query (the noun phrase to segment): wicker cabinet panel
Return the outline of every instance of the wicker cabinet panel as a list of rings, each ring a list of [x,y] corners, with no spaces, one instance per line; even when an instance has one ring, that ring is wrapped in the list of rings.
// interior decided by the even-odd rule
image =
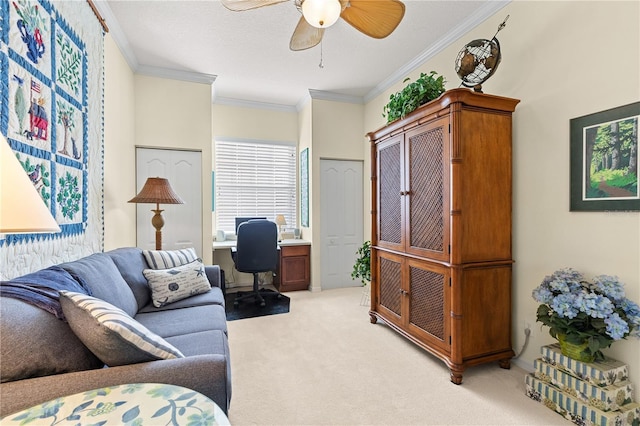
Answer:
[[[412,266],[410,269],[410,313],[409,323],[415,326],[441,341],[445,340],[445,331],[444,292],[445,278],[444,274],[435,272]]]
[[[397,259],[381,256],[380,255],[378,262],[379,266],[380,288],[380,305],[392,312],[400,318],[401,312],[401,282],[401,264]]]
[[[380,145],[378,155],[379,164],[378,171],[379,181],[378,202],[379,219],[378,226],[378,233],[380,242],[390,247],[399,246],[402,244],[402,185],[402,177],[401,160],[402,150],[401,139],[395,139]]]
[[[448,173],[449,169],[446,160],[448,152],[448,117],[434,121],[407,133],[406,138],[408,152],[408,202],[409,217],[407,233],[408,246],[405,250],[410,253],[425,256],[433,259],[448,260],[448,246],[449,242],[448,233],[448,206]]]
[[[460,88],[447,91],[440,98],[424,105],[405,117],[368,134],[371,143],[372,233],[372,272],[371,323],[381,318],[385,324],[446,363],[453,383],[461,384],[463,373],[468,366],[496,361],[504,368],[509,368],[514,353],[511,347],[511,204],[512,197],[511,120],[518,100],[479,93]]]

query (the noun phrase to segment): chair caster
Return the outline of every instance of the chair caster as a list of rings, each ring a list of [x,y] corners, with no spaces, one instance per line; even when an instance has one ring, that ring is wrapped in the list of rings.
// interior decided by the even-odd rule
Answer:
[[[234,301],[233,304],[234,307],[238,307],[239,306],[239,302],[238,301]]]
[[[263,299],[260,303],[260,307],[265,307],[266,305],[266,303]]]

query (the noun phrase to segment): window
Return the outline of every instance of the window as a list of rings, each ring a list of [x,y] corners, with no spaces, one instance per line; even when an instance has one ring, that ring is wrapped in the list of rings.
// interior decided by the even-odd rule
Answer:
[[[284,214],[288,226],[295,227],[297,223],[296,210],[296,148],[294,144],[248,141],[237,142],[220,140],[215,142],[215,193],[217,218],[216,229],[231,233],[235,233],[235,217],[264,216],[274,221],[277,214]]]

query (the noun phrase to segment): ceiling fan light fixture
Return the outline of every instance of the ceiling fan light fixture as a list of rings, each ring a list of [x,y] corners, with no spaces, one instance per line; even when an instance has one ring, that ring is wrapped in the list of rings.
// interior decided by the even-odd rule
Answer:
[[[334,24],[340,16],[342,7],[339,0],[304,0],[302,3],[302,13],[306,21],[311,25],[317,28],[327,28]]]

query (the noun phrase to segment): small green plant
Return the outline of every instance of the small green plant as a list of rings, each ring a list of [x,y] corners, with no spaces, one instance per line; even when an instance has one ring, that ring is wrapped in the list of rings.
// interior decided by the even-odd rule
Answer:
[[[436,71],[431,71],[429,74],[421,73],[419,78],[414,82],[410,83],[400,91],[391,95],[389,103],[384,106],[383,111],[383,117],[387,117],[387,124],[405,116],[419,107],[424,104],[439,97],[445,90],[446,79],[442,76],[437,76]],[[407,82],[410,78],[406,78],[403,83]]]
[[[358,249],[356,253],[358,256],[355,262],[351,276],[353,280],[358,279],[362,282],[363,286],[370,282],[371,280],[370,260],[371,254],[371,241],[365,241],[362,246]]]

